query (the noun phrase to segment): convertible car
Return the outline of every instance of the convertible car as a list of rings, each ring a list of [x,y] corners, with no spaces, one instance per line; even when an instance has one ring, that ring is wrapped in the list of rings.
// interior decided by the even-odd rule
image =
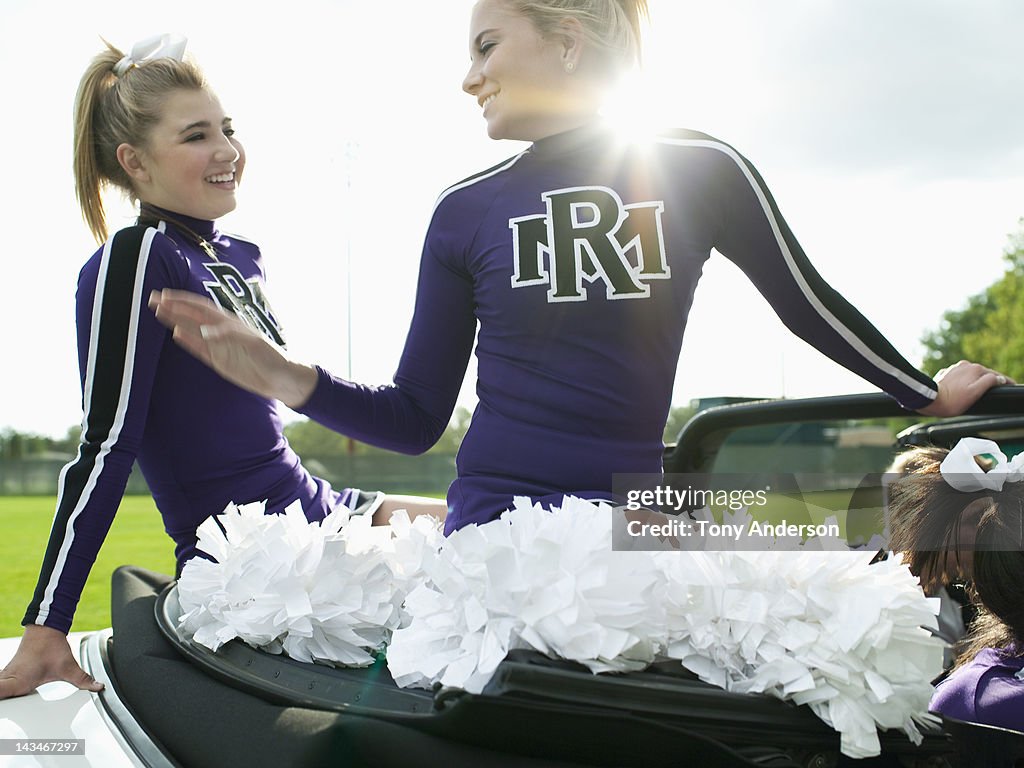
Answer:
[[[83,666],[107,686],[98,696],[55,682],[26,697],[0,702],[0,764],[15,766],[131,766],[200,768],[230,766],[731,766],[830,768],[843,765],[924,768],[1024,765],[1024,733],[948,721],[925,731],[918,746],[901,733],[881,733],[882,755],[857,761],[840,754],[838,734],[802,706],[759,695],[730,693],[702,682],[678,665],[655,665],[642,672],[602,675],[530,652],[514,651],[479,695],[446,688],[427,690],[397,688],[382,662],[365,669],[337,669],[264,653],[233,640],[215,653],[179,633],[176,589],[171,577],[125,566],[113,575],[112,628],[73,636]],[[893,420],[908,416],[883,395],[857,395],[789,401],[760,401],[708,408],[691,419],[664,457],[667,474],[788,477],[792,483],[789,499],[815,521],[826,512],[842,520],[851,538],[860,524],[866,539],[876,521],[858,515],[863,510],[883,510],[884,472],[895,454],[909,445],[948,445],[969,434],[998,440],[1008,455],[1024,448],[1024,387],[1004,387],[989,394],[965,417],[908,425],[893,439]],[[18,640],[0,641],[0,662],[7,662]]]

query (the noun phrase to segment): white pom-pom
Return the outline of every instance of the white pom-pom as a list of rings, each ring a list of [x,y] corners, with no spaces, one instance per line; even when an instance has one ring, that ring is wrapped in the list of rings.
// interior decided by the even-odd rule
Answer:
[[[871,565],[872,551],[843,552],[836,539],[765,538],[761,536],[688,537],[678,541],[685,551],[611,552],[611,509],[567,496],[561,508],[543,509],[522,498],[498,521],[456,531],[424,566],[425,582],[410,593],[406,602],[407,620],[395,634],[388,650],[388,665],[399,685],[430,687],[438,683],[480,692],[509,650],[524,647],[580,663],[597,672],[640,669],[656,658],[676,658],[702,679],[734,692],[762,693],[806,705],[841,734],[842,752],[857,757],[879,754],[877,728],[900,728],[919,741],[915,722],[929,721],[930,680],[941,671],[942,644],[923,627],[935,627],[935,608],[906,568],[893,560]],[[725,522],[747,532],[751,518],[742,510],[728,513]],[[706,509],[696,519],[714,520]]]
[[[580,662],[594,671],[638,670],[655,659],[660,610],[656,593],[663,580],[649,554],[614,552],[611,543],[612,508],[567,497],[562,507],[547,511],[521,497],[499,520],[480,526],[470,525],[450,535],[434,561],[424,567],[427,582],[409,594],[405,607],[411,621],[396,632],[388,651],[388,665],[398,684],[428,687],[438,683],[480,692],[509,650],[529,647],[552,657]]]
[[[444,539],[437,520],[396,513],[389,526],[373,527],[365,516],[351,519],[343,508],[318,524],[308,524],[296,506],[279,516],[265,516],[261,505],[233,507],[199,527],[199,545],[218,562],[196,559],[187,564],[178,585],[183,624],[198,641],[214,649],[233,638],[299,659],[362,665],[388,642],[388,666],[398,686],[453,686],[480,693],[511,649],[528,648],[602,672],[641,669],[656,659],[676,659],[704,680],[731,691],[766,694],[806,705],[841,734],[841,751],[855,758],[879,754],[878,729],[899,728],[918,741],[917,723],[934,720],[927,712],[932,680],[942,669],[942,644],[924,628],[935,626],[936,601],[927,599],[906,567],[894,559],[870,565],[871,552],[837,552],[838,540],[752,537],[746,510],[730,511],[723,522],[747,535],[681,538],[682,551],[613,551],[613,510],[608,506],[566,497],[561,507],[546,510],[521,497],[498,521],[463,528]],[[713,522],[710,512],[702,509],[694,519]]]
[[[399,620],[391,569],[367,521],[351,518],[343,506],[318,523],[308,523],[296,502],[280,515],[264,515],[262,505],[229,506],[222,515],[203,523],[199,530],[199,548],[216,559],[214,563],[197,557],[185,565],[178,586],[183,628],[193,633],[195,641],[214,649],[236,637],[251,645],[306,661],[323,661],[355,666],[372,664],[375,653],[382,650]]]
[[[672,634],[668,653],[704,680],[733,691],[764,693],[806,705],[841,734],[841,751],[856,758],[879,754],[877,728],[901,728],[916,742],[921,738],[913,721],[928,721],[927,709],[932,690],[929,681],[942,671],[942,643],[924,628],[935,626],[935,604],[925,596],[906,567],[893,560],[870,564],[871,554],[859,552],[773,551],[765,552],[712,552],[680,558],[668,566],[667,610]]]

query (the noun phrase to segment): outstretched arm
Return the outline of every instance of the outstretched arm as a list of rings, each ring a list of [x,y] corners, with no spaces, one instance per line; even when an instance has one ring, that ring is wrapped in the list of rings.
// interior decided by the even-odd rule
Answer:
[[[327,370],[298,362],[204,298],[175,291],[154,292],[149,303],[160,321],[172,329],[174,341],[228,380],[249,391],[281,401],[331,429],[367,443],[403,453],[422,453],[436,442],[448,423],[464,376],[472,348],[476,326],[471,278],[457,263],[457,251],[429,233],[421,264],[413,319],[393,385],[379,386],[359,385],[331,375]]]
[[[844,367],[860,375],[897,399],[905,408],[936,417],[961,414],[992,386],[1009,383],[1006,377],[986,367],[964,361],[943,371],[934,381],[908,362],[857,309],[825,282],[811,264],[782,217],[768,189],[753,166],[731,148],[721,144],[722,166],[720,194],[725,214],[716,247],[744,271],[790,330]]]
[[[149,304],[160,321],[173,330],[173,337],[176,342],[227,380],[246,390],[265,397],[279,400],[291,408],[301,407],[309,398],[318,382],[316,368],[291,360],[282,349],[232,315],[224,311],[209,299],[190,292],[170,289],[151,293]]]

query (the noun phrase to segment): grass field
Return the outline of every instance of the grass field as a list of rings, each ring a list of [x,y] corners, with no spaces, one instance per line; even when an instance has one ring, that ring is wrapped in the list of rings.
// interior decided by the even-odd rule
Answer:
[[[150,496],[126,496],[122,501],[111,530],[101,549],[82,596],[72,629],[78,631],[110,626],[110,575],[118,565],[131,564],[170,574],[174,572],[173,543],[163,530],[161,519]],[[0,539],[0,630],[0,637],[20,635],[23,615],[34,590],[54,511],[55,499],[51,497],[18,497],[0,496],[0,526],[4,534]]]
[[[149,495],[124,498],[90,575],[75,617],[73,630],[88,630],[110,626],[110,575],[119,565],[133,564],[171,575],[174,570],[173,543],[163,530],[161,519]],[[33,593],[54,510],[55,499],[51,497],[0,497],[0,557],[0,637],[21,635],[21,619]],[[770,509],[754,517],[774,523],[784,519],[794,523],[809,522],[821,523],[828,515],[835,514],[845,530],[845,511],[850,492],[821,492],[806,495],[802,501],[773,495]]]

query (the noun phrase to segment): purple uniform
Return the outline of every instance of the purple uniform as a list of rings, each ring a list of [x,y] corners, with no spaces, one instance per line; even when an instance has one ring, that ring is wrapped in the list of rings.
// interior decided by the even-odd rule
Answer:
[[[1014,656],[1012,647],[1007,653],[988,647],[983,650],[967,665],[958,669],[937,687],[930,704],[930,709],[943,715],[965,721],[1024,731],[1024,679],[1018,675],[1024,675],[1024,656]]]
[[[936,397],[936,383],[908,363],[861,314],[821,279],[804,255],[755,169],[731,147],[704,134],[682,130],[644,145],[621,145],[605,129],[590,127],[537,141],[528,150],[445,191],[436,206],[423,251],[414,318],[393,386],[369,388],[342,381],[321,370],[318,386],[303,411],[312,418],[363,441],[404,452],[425,451],[441,434],[453,408],[477,331],[479,404],[458,456],[458,476],[449,491],[448,530],[497,517],[520,494],[544,500],[569,492],[586,496],[608,496],[614,473],[660,473],[662,440],[685,324],[703,264],[714,248],[740,266],[790,329],[833,359],[888,392],[907,408],[922,408]]]
[[[209,296],[278,343],[283,343],[279,325],[264,295],[261,256],[257,245],[216,231],[213,222],[173,216],[214,247],[213,258],[173,223],[127,228],[116,233],[81,269],[77,296],[78,349],[83,392],[83,434],[77,457],[60,473],[56,512],[37,587],[24,621],[68,631],[86,578],[115,515],[134,461],[138,462],[175,547],[178,567],[195,554],[196,527],[210,516],[222,512],[227,504],[267,500],[267,512],[276,512],[298,499],[310,519],[320,519],[340,501],[349,502],[354,492],[339,493],[306,471],[284,437],[276,403],[244,391],[227,382],[176,345],[146,305],[150,292],[168,287]]]

